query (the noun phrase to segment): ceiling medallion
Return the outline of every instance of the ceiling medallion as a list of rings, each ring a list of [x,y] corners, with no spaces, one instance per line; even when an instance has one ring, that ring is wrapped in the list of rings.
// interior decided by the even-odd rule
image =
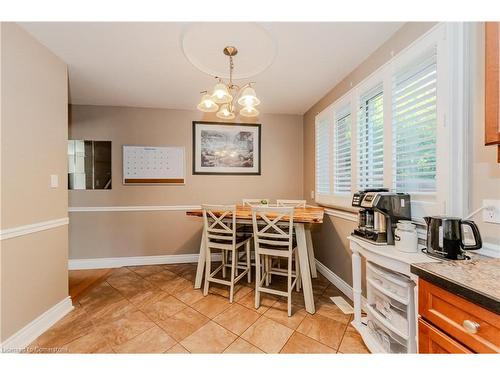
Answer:
[[[224,82],[222,78],[215,76],[218,82],[214,87],[212,92],[204,91],[201,92],[203,95],[200,102],[197,107],[201,112],[216,112],[216,116],[221,119],[230,120],[236,118],[236,104],[240,105],[239,115],[246,117],[255,117],[259,115],[259,111],[255,107],[261,103],[257,97],[253,86],[256,82],[250,82],[240,87],[233,83],[233,74],[234,66],[233,57],[237,55],[238,51],[236,47],[232,46],[226,46],[223,50],[224,55],[228,56],[229,60],[229,83]]]

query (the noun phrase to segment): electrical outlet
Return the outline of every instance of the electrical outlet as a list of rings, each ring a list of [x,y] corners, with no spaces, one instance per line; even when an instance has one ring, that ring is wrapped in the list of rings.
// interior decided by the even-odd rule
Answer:
[[[315,193],[313,189],[311,192],[311,199],[314,199],[315,197]]]
[[[483,209],[483,220],[484,222],[500,224],[500,200],[483,200],[483,206],[488,206],[492,208],[488,209],[488,208]]]

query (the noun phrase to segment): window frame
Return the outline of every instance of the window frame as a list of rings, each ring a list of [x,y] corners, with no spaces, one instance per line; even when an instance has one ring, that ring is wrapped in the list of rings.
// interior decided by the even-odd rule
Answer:
[[[436,192],[429,193],[417,192],[410,192],[412,199],[412,215],[415,221],[420,221],[423,216],[450,213],[451,204],[450,200],[453,164],[451,155],[453,134],[450,127],[446,127],[446,120],[447,114],[454,110],[449,100],[452,85],[447,66],[453,46],[447,41],[446,35],[450,33],[450,27],[445,24],[441,23],[422,36],[358,84],[316,116],[316,122],[326,116],[331,116],[329,136],[329,152],[330,164],[329,180],[330,194],[315,194],[315,202],[321,205],[352,209],[351,202],[352,194],[359,188],[357,179],[358,173],[357,167],[358,112],[362,95],[382,83],[384,99],[383,117],[384,127],[384,186],[393,189],[393,125],[392,121],[393,79],[394,75],[424,53],[434,45],[437,50],[437,92],[436,157]],[[333,150],[335,129],[336,110],[345,108],[349,104],[351,108],[351,192],[349,196],[336,194],[334,185],[335,151]]]

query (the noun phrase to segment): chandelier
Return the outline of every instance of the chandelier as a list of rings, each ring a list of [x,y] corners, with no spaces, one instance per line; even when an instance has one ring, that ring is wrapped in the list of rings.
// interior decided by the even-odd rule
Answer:
[[[227,84],[219,77],[215,77],[218,81],[211,94],[207,91],[201,91],[203,95],[200,102],[197,107],[201,112],[217,112],[216,115],[219,119],[230,120],[235,118],[236,104],[240,105],[239,114],[245,117],[254,117],[259,115],[259,111],[255,107],[261,103],[257,97],[253,86],[256,82],[251,82],[241,86],[233,84],[232,79],[233,71],[234,67],[233,58],[238,52],[237,48],[233,46],[226,46],[222,52],[229,57],[229,81]]]

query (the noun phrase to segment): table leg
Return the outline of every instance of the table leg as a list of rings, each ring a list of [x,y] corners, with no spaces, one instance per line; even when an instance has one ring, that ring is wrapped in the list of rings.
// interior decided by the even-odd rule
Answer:
[[[312,278],[317,278],[316,262],[315,259],[314,250],[311,233],[310,227],[306,226],[308,227],[305,227],[305,231],[307,247],[311,273]]]
[[[361,287],[361,276],[362,278],[361,269],[361,258],[358,252],[353,251],[352,256],[352,263],[353,285],[353,291],[354,313],[354,321],[357,327],[361,327],[361,320],[362,302],[361,296],[362,292]]]
[[[205,265],[206,259],[206,251],[205,247],[206,243],[205,232],[204,230],[201,239],[199,256],[197,268],[195,281],[194,288],[196,289],[200,289],[201,287]]]
[[[307,243],[305,229],[303,223],[295,223],[296,236],[298,249],[297,249],[299,257],[300,270],[302,281],[302,285],[304,296],[305,307],[307,312],[314,314],[315,312],[313,293],[308,253],[307,248]]]

